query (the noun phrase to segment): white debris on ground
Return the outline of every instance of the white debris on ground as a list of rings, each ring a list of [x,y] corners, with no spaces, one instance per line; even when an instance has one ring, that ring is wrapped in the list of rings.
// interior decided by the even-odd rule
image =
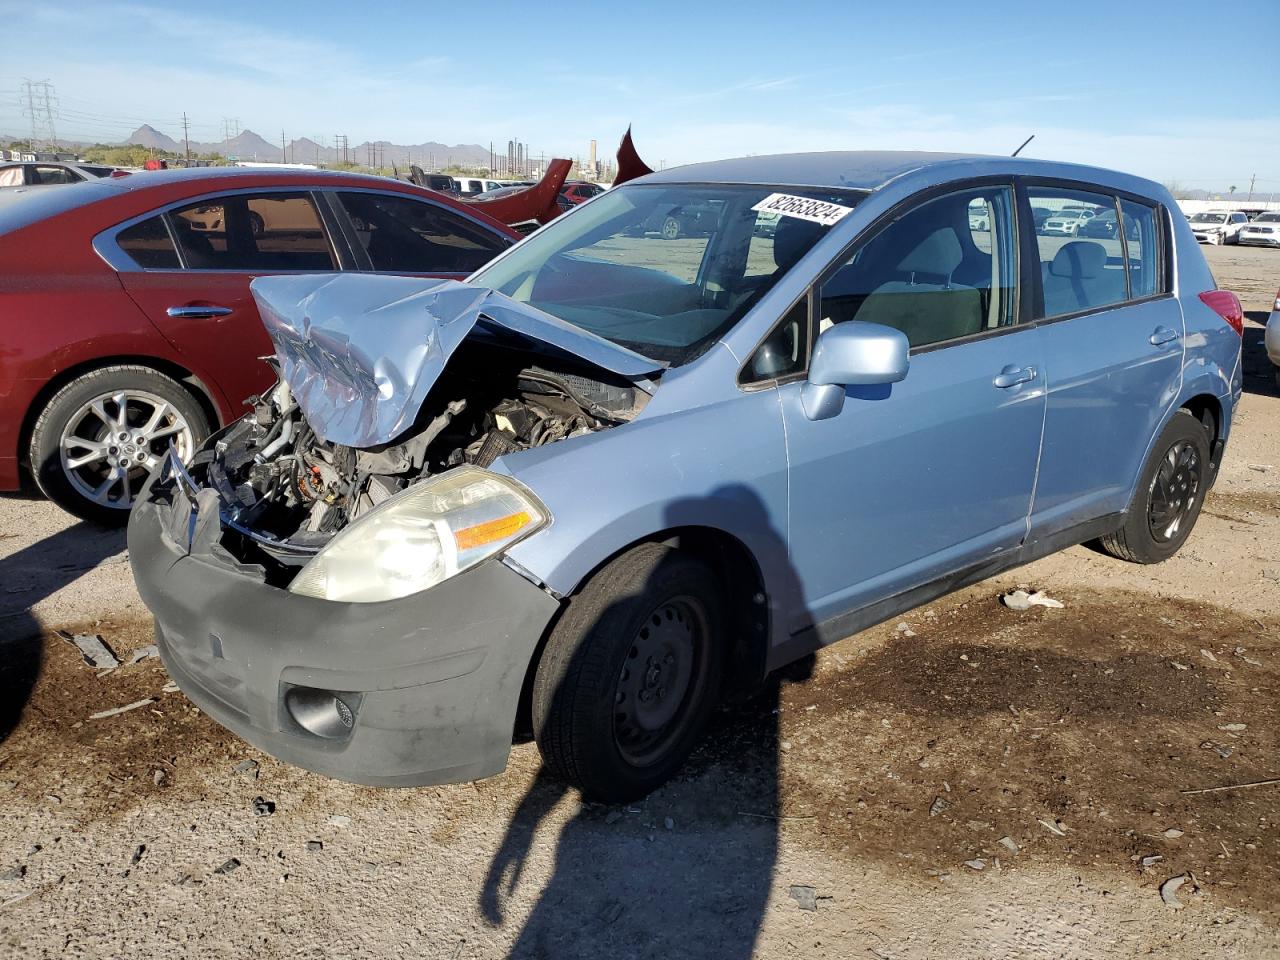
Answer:
[[[1034,606],[1039,606],[1056,609],[1063,609],[1064,603],[1046,595],[1041,589],[1031,594],[1022,589],[1018,589],[1001,597],[1001,602],[1007,607],[1016,611],[1025,611]]]

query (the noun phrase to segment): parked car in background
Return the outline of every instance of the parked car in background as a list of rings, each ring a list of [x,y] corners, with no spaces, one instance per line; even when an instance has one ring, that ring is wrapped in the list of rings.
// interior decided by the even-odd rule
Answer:
[[[130,172],[114,166],[58,161],[0,163],[0,189],[43,187],[78,183],[115,175],[122,176]]]
[[[1197,241],[1212,244],[1225,244],[1238,242],[1240,232],[1248,222],[1247,214],[1239,211],[1210,211],[1197,213],[1191,216],[1189,222]]]
[[[501,184],[497,180],[476,177],[454,176],[453,180],[460,196],[467,197],[474,197],[486,191],[498,188]]]
[[[1241,390],[1241,304],[1216,284],[1170,193],[1154,182],[1110,171],[1018,158],[882,152],[753,157],[664,170],[631,180],[553,222],[458,285],[365,276],[260,278],[252,287],[275,344],[282,381],[187,468],[170,456],[130,518],[129,558],[169,674],[205,713],[268,754],[356,783],[402,786],[476,779],[503,770],[515,730],[530,726],[549,773],[577,785],[587,800],[633,801],[673,775],[701,738],[718,698],[834,641],[963,586],[1085,540],[1139,564],[1169,559],[1188,539],[1219,468]],[[1122,244],[1035,236],[1027,210],[1072,202],[1118,213],[1138,239]],[[673,243],[649,225],[688,210],[709,211],[698,232]],[[754,230],[764,213],[779,217],[772,238]],[[986,231],[969,226],[972,209],[988,210]]]
[[[1107,239],[1118,239],[1118,227],[1119,219],[1115,210],[1103,210],[1095,216],[1082,223],[1077,230],[1077,236],[1090,238]],[[1133,240],[1137,238],[1137,225],[1130,221],[1127,232],[1127,239]]]
[[[1084,223],[1093,218],[1095,211],[1090,209],[1082,208],[1065,208],[1055,212],[1045,219],[1037,231],[1040,235],[1053,236],[1076,236]]]
[[[584,181],[567,181],[560,194],[574,206],[604,192],[604,189],[596,184]]]
[[[106,523],[123,523],[146,474],[172,442],[183,456],[191,455],[211,430],[241,416],[245,399],[270,387],[273,376],[257,358],[272,350],[248,287],[252,278],[275,273],[384,272],[434,277],[464,277],[516,241],[516,232],[462,201],[387,178],[320,171],[207,168],[99,179],[65,191],[43,191],[0,208],[0,470],[0,490],[16,490],[25,471],[45,494],[76,515]]]
[[[1237,242],[1244,245],[1280,247],[1280,213],[1270,212],[1265,212],[1260,214],[1248,223],[1242,226],[1237,235]]]

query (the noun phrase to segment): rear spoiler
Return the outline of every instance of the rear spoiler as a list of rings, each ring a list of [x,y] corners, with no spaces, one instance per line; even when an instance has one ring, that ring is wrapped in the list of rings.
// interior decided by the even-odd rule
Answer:
[[[502,197],[486,200],[472,198],[462,200],[462,202],[480,209],[486,214],[508,225],[532,221],[546,224],[561,213],[557,198],[573,163],[567,159],[553,159],[548,166],[546,173],[538,183],[522,191]]]

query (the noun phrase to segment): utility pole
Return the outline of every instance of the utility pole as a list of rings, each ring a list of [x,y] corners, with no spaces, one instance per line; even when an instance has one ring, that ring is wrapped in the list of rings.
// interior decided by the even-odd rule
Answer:
[[[1249,188],[1248,199],[1250,202],[1252,199],[1252,195],[1254,191],[1254,187],[1256,180],[1256,173],[1251,175]]]
[[[184,147],[184,154],[187,165],[190,165],[191,156],[189,136],[189,124],[186,112],[184,110],[183,117]]]
[[[281,139],[281,152],[282,150],[281,162],[283,163],[287,162],[287,156],[285,132],[282,128]]]

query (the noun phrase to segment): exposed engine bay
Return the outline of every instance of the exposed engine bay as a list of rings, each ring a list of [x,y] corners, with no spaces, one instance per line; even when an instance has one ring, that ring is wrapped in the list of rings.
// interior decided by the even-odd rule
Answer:
[[[413,484],[464,463],[485,468],[504,455],[607,429],[635,418],[649,396],[625,379],[593,366],[508,347],[480,338],[462,344],[430,391],[412,427],[389,443],[361,449],[323,440],[309,424],[283,379],[269,395],[254,400],[252,413],[236,423],[191,462],[191,472],[217,491],[227,532],[223,543],[242,560],[292,568],[302,565],[348,523]]]

